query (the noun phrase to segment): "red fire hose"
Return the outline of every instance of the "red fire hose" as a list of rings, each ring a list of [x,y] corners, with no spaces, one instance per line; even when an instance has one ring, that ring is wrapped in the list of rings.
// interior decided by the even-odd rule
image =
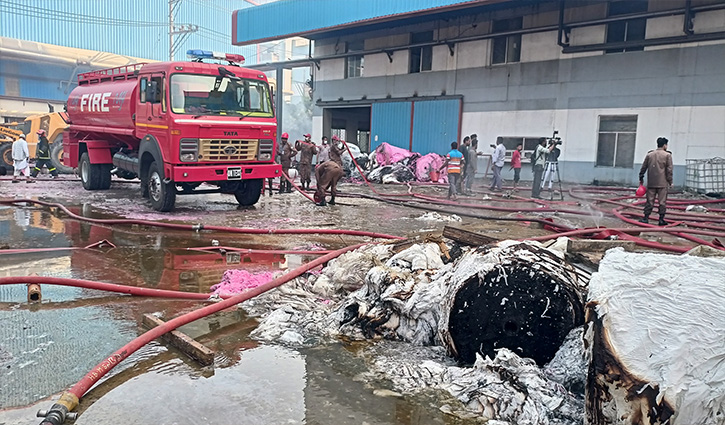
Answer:
[[[212,294],[192,293],[179,291],[155,289],[92,281],[87,280],[38,276],[15,276],[11,277],[0,277],[0,285],[19,284],[43,284],[75,287],[88,289],[92,289],[139,296],[197,300],[208,300]],[[221,298],[227,298],[225,295]]]
[[[290,272],[267,283],[216,303],[199,309],[175,318],[157,327],[146,332],[119,349],[95,367],[67,391],[63,393],[58,401],[46,412],[46,416],[40,425],[61,425],[72,410],[78,405],[79,401],[96,382],[127,357],[145,345],[164,334],[186,324],[233,306],[279,286],[299,276],[308,271],[333,259],[346,252],[359,248],[365,244],[359,244],[337,250],[310,262]]]
[[[67,208],[62,204],[30,199],[0,199],[0,204],[8,204],[29,203],[58,208],[74,219],[99,224],[123,224],[125,225],[134,224],[146,226],[189,231],[199,231],[204,230],[244,234],[323,234],[356,236],[383,239],[393,239],[400,240],[404,237],[372,232],[350,230],[334,229],[263,229],[241,228],[205,225],[201,224],[194,225],[159,222],[147,220],[131,219],[95,219],[81,216],[74,213]]]

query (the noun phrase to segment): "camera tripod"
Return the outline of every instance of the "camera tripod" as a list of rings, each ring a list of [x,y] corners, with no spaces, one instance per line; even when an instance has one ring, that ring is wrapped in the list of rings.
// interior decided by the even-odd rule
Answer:
[[[559,190],[560,200],[564,201],[563,192],[560,176],[559,172],[558,161],[546,161],[545,165],[544,174],[541,184],[542,190],[545,186],[548,179],[549,182],[548,187],[549,185],[550,198],[553,202],[554,194],[552,188],[554,181],[555,176],[559,186]]]

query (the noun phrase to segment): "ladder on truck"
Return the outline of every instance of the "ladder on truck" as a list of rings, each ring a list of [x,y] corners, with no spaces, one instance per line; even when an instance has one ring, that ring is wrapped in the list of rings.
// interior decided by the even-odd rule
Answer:
[[[81,85],[97,84],[103,82],[124,80],[137,78],[137,72],[147,63],[136,63],[138,64],[127,65],[111,68],[101,70],[97,70],[78,74],[78,84]]]

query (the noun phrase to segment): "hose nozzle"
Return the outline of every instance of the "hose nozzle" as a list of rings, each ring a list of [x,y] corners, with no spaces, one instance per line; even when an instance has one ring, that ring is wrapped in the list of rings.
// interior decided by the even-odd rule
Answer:
[[[44,418],[40,425],[62,425],[66,419],[71,420],[76,420],[79,415],[75,412],[70,412],[78,405],[79,399],[73,394],[65,391],[61,396],[57,403],[52,406],[50,410],[39,410],[37,413],[37,417],[42,417]]]

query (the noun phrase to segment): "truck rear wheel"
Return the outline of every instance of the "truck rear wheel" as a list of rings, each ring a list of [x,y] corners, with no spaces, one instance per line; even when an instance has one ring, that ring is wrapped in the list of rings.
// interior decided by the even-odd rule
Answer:
[[[161,212],[167,212],[172,210],[174,206],[176,193],[175,185],[173,182],[165,183],[161,173],[160,167],[156,161],[150,164],[148,180],[148,194],[154,209]]]
[[[252,180],[248,180],[241,182],[237,190],[234,194],[235,198],[241,206],[250,206],[256,204],[260,197],[262,188],[264,181],[263,179],[254,179]]]
[[[87,151],[81,155],[79,166],[79,171],[83,186],[87,190],[105,190],[110,188],[111,180],[111,174],[110,176],[111,164],[91,164]]]
[[[14,167],[12,156],[12,143],[5,143],[0,146],[0,167],[4,167],[9,173],[13,171]]]
[[[57,171],[62,174],[73,174],[73,168],[64,165],[62,160],[64,151],[62,141],[62,134],[56,138],[56,140],[52,143],[51,150],[51,161],[52,165],[56,167]]]

